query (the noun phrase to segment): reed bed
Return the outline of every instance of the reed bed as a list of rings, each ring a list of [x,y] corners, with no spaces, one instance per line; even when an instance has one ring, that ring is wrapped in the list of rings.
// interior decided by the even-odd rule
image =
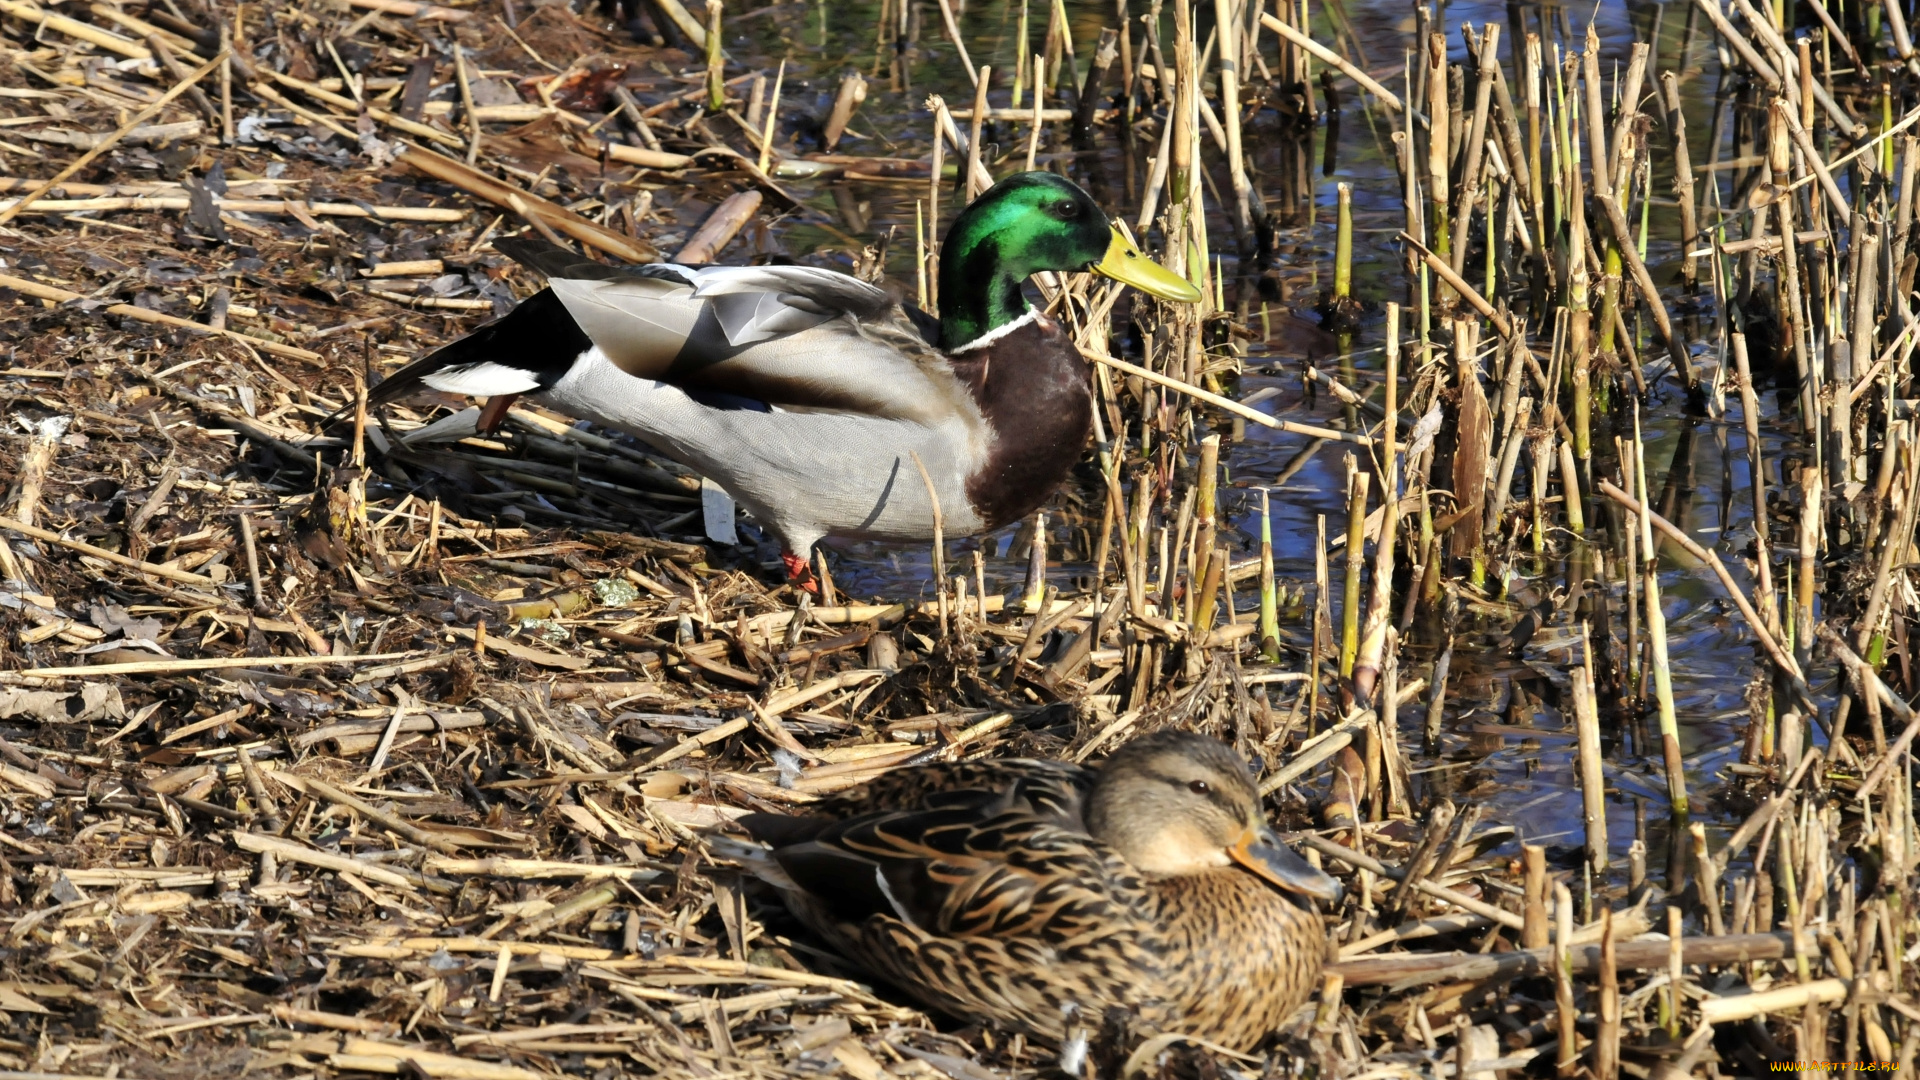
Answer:
[[[1663,6],[1629,13],[1632,40],[1607,42],[1563,8],[1511,5],[1508,24],[1450,25],[1422,6],[1385,56],[1341,4],[882,0],[867,53],[840,66],[750,53],[756,24],[803,38],[832,5],[465,3],[43,5],[0,0],[0,336],[9,429],[0,555],[0,1076],[340,1075],[1009,1077],[1059,1072],[1052,1051],[927,1015],[834,961],[704,839],[745,811],[791,809],[908,764],[990,754],[1095,759],[1134,734],[1173,724],[1219,735],[1257,761],[1270,806],[1301,849],[1344,881],[1318,1000],[1254,1059],[1178,1042],[1119,1048],[1089,1071],[1207,1076],[1752,1075],[1777,1062],[1871,1062],[1911,1070],[1918,1050],[1911,624],[1920,469],[1912,437],[1920,76],[1904,7]],[[1038,165],[1084,179],[1206,303],[1168,306],[1074,274],[1037,283],[1094,368],[1097,440],[1073,485],[1004,544],[943,543],[876,595],[875,551],[821,554],[818,597],[782,587],[770,545],[709,539],[737,528],[725,500],[646,448],[523,405],[497,434],[426,446],[408,438],[457,402],[366,412],[368,383],[539,287],[488,245],[523,228],[609,261],[746,259],[801,227],[839,234],[814,256],[934,307],[942,223],[997,176]],[[1488,805],[1475,763],[1540,744],[1570,745],[1581,829],[1560,842]],[[1742,656],[1745,734],[1731,752],[1693,746],[1696,665],[1671,642],[1707,606]],[[1297,476],[1340,476],[1309,559],[1273,530],[1274,494]],[[1341,125],[1370,129],[1398,180],[1385,195],[1331,182]],[[1750,506],[1723,473],[1718,527],[1700,530],[1696,445],[1744,467]],[[1236,449],[1260,426],[1298,450],[1277,477],[1236,469]],[[1303,362],[1273,344],[1315,303],[1329,350]],[[913,233],[870,227],[860,190],[913,200]],[[882,157],[868,128],[904,114],[921,135]],[[1330,283],[1323,296],[1279,298],[1305,268]],[[1361,228],[1394,235],[1391,257],[1369,265]],[[964,76],[916,85],[933,59]]]

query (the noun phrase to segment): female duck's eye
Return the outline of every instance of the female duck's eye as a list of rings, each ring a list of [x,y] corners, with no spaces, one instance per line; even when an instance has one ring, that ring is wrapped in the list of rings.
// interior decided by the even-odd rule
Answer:
[[[1189,790],[1196,794],[1205,795],[1210,793],[1210,786],[1205,780],[1193,780],[1188,785]]]

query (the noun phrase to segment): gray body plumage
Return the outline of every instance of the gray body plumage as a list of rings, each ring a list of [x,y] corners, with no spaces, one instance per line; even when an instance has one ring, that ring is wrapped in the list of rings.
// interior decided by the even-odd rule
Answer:
[[[719,484],[795,552],[806,553],[822,535],[914,540],[931,535],[934,517],[926,476],[931,479],[948,535],[965,535],[985,527],[963,485],[987,460],[994,431],[949,361],[918,334],[888,294],[844,274],[807,267],[686,268],[662,264],[603,280],[554,278],[549,285],[593,346],[538,396],[554,409],[624,431]],[[479,386],[477,365],[424,374],[423,382],[438,389],[470,394],[522,392],[525,385]]]

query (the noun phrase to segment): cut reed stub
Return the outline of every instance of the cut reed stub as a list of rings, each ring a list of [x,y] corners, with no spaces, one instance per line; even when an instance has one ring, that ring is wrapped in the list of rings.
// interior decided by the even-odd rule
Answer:
[[[857,72],[851,72],[842,79],[826,124],[822,131],[822,147],[828,151],[834,150],[846,132],[854,111],[865,100],[867,92],[866,80]]]
[[[672,170],[684,169],[693,163],[694,158],[687,155],[608,142],[603,146],[607,157],[613,161],[651,169]]]
[[[1336,334],[1353,334],[1361,328],[1364,308],[1352,295],[1353,226],[1351,185],[1344,182],[1337,185],[1337,222],[1335,258],[1331,291],[1323,295],[1317,307],[1323,329]]]
[[[696,232],[674,256],[676,262],[690,265],[712,263],[753,216],[762,202],[762,195],[756,190],[734,193],[717,206]]]

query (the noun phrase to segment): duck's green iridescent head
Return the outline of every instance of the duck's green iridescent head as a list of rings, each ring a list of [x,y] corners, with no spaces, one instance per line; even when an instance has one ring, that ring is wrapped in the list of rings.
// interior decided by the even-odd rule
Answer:
[[[942,347],[954,350],[1018,318],[1028,310],[1020,285],[1032,274],[1043,271],[1093,271],[1171,301],[1196,302],[1202,296],[1192,284],[1141,255],[1084,190],[1067,179],[1041,170],[1014,174],[983,193],[958,215],[942,248],[939,271]]]

